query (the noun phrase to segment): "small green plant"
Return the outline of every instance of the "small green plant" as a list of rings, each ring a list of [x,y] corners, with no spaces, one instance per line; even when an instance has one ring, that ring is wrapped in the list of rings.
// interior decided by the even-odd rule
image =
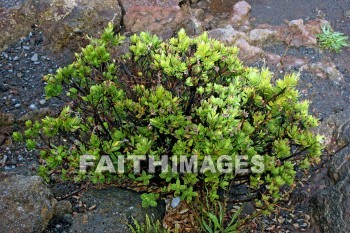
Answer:
[[[132,233],[169,233],[169,231],[165,229],[162,225],[158,219],[155,223],[151,223],[151,221],[148,215],[146,215],[145,220],[146,221],[142,224],[141,224],[135,219],[133,219],[133,224],[129,224],[128,226]]]
[[[340,52],[343,47],[345,47],[349,46],[348,41],[347,43],[348,37],[346,36],[342,33],[338,32],[334,32],[330,25],[323,25],[322,28],[322,33],[317,35],[317,39],[319,44],[321,48],[336,52]]]
[[[100,39],[91,39],[90,45],[82,49],[73,63],[45,77],[46,82],[45,91],[47,98],[59,97],[68,103],[56,117],[46,117],[38,122],[27,121],[24,135],[14,132],[13,139],[25,140],[28,148],[39,150],[43,163],[38,172],[49,181],[52,173],[61,174],[62,179],[110,183],[134,184],[157,187],[156,194],[142,194],[143,207],[156,206],[156,198],[173,195],[191,203],[204,186],[210,187],[208,194],[211,201],[219,199],[219,191],[227,189],[236,182],[244,185],[245,201],[250,200],[260,209],[279,200],[283,195],[282,189],[293,184],[297,169],[306,168],[318,160],[322,150],[321,137],[310,130],[318,124],[318,120],[308,114],[309,102],[300,100],[296,87],[299,77],[295,74],[287,74],[283,79],[275,80],[267,69],[260,70],[243,66],[237,57],[238,49],[209,38],[206,33],[194,38],[188,37],[184,30],[180,30],[176,37],[164,42],[156,36],[145,33],[131,36],[129,51],[123,54],[124,36],[114,34],[112,24],[108,25]],[[196,158],[199,167],[208,163],[208,156],[213,164],[217,164],[224,154],[235,164],[240,155],[245,156],[245,173],[228,172],[224,173],[214,168],[198,172],[179,172],[171,168],[181,167],[180,156]],[[139,172],[135,172],[133,160],[153,157],[158,162],[164,154],[169,157],[166,170],[156,169],[150,173],[148,160],[141,160]],[[123,164],[120,159],[125,161],[123,172],[114,172],[98,162],[91,163],[87,169],[81,170],[80,162],[84,155],[94,156],[95,161],[108,161],[104,156],[108,156],[115,169]],[[254,160],[258,154],[261,167],[256,167]],[[215,224],[213,216],[210,221]]]
[[[200,224],[202,228],[202,232],[211,233],[235,233],[237,232],[238,220],[239,214],[240,216],[241,209],[238,210],[231,216],[229,221],[227,221],[227,217],[226,215],[227,213],[226,204],[218,201],[209,204],[209,201],[207,199],[206,206],[206,207],[201,210],[199,214],[200,216],[201,214],[201,220]]]
[[[145,193],[141,195],[142,203],[142,207],[144,208],[153,207],[157,206],[157,198],[159,198],[159,194],[149,193]]]

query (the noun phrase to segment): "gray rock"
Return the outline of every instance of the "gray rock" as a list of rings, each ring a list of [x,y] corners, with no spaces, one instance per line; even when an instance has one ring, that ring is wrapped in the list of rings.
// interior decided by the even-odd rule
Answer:
[[[42,178],[38,176],[9,175],[2,173],[0,176],[0,226],[1,232],[11,232],[15,233],[24,232],[41,232],[45,229],[53,215],[54,211],[54,201],[52,193],[46,186]]]
[[[18,78],[20,78],[24,75],[20,72],[18,72],[17,75]]]
[[[177,197],[173,198],[171,202],[171,206],[172,208],[176,208],[180,203],[181,202],[181,198],[180,197]]]
[[[36,53],[31,57],[31,61],[36,62],[39,60],[38,54]]]
[[[70,232],[110,232],[117,233],[128,232],[128,223],[132,223],[132,218],[142,221],[144,220],[146,213],[152,220],[160,219],[165,211],[164,206],[159,204],[157,208],[150,208],[146,209],[141,207],[141,201],[140,194],[138,193],[111,187],[110,188],[100,189],[91,189],[86,192],[82,198],[81,201],[86,204],[87,208],[95,206],[93,210],[88,211],[84,213],[80,213],[74,216],[74,221],[70,229]]]
[[[18,104],[13,105],[15,106],[13,107],[18,108],[22,105],[18,103]]]
[[[214,39],[219,40],[223,42],[231,43],[238,38],[247,38],[245,34],[245,33],[236,30],[230,25],[225,26],[227,27],[213,29],[208,32],[209,37]]]
[[[306,223],[301,223],[299,226],[303,228],[307,228],[308,226],[308,224]]]
[[[47,100],[43,99],[39,101],[40,105],[43,105],[47,102],[45,101]]]
[[[0,158],[0,165],[3,166],[4,166],[8,157],[5,155],[1,158],[1,157],[0,155],[1,160]]]
[[[6,52],[2,52],[1,54],[3,58],[7,59],[9,57],[7,53]]]
[[[29,108],[33,110],[37,109],[37,106],[35,104],[31,104],[30,103]]]

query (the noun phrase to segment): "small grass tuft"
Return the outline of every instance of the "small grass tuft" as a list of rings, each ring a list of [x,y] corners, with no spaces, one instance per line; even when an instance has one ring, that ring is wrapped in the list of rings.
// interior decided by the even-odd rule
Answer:
[[[322,33],[317,35],[317,39],[319,44],[321,48],[330,50],[331,51],[336,52],[340,52],[343,47],[345,47],[349,46],[349,45],[348,41],[347,43],[348,37],[343,34],[345,33],[335,32],[329,25],[326,25],[322,26]]]
[[[138,222],[138,221],[134,219],[134,223],[129,225],[128,226],[132,233],[169,233],[162,225],[158,219],[155,223],[152,223],[148,215],[146,215],[146,218],[144,223],[142,224]]]

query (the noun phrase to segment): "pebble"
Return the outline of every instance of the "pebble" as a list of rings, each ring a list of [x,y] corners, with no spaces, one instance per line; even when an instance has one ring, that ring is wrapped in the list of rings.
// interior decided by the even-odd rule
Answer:
[[[29,108],[33,110],[37,109],[37,106],[34,104],[30,104]]]
[[[19,59],[18,55],[17,57],[16,55],[13,59],[13,61],[18,61]]]
[[[28,50],[31,48],[28,46],[23,46],[23,49]]]
[[[8,157],[7,157],[5,154],[1,160],[0,159],[0,164],[4,165],[5,164]]]
[[[39,60],[38,54],[36,53],[31,57],[31,61],[36,62]]]
[[[24,75],[20,72],[18,72],[17,75],[18,78],[20,78]]]
[[[47,100],[43,99],[38,102],[42,105],[43,105],[47,102],[45,101]]]
[[[1,55],[6,59],[8,58],[8,54],[4,52],[3,51]]]
[[[306,223],[301,223],[303,224],[298,225],[303,228],[307,228],[308,226],[308,224]]]
[[[18,108],[22,105],[20,104],[15,104],[14,107],[16,108]]]
[[[6,170],[10,170],[15,168],[15,166],[13,165],[9,166],[5,166],[4,169]]]
[[[177,197],[173,198],[171,202],[171,206],[172,208],[176,208],[180,203],[181,202],[181,198],[180,197]]]

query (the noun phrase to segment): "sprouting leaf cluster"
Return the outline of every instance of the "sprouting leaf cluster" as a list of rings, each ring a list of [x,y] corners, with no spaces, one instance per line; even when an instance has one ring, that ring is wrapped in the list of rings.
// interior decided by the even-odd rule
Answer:
[[[204,183],[210,188],[210,200],[219,199],[218,191],[228,189],[230,185],[239,183],[245,186],[245,199],[256,200],[257,208],[276,201],[281,197],[281,189],[293,183],[297,167],[308,167],[310,163],[315,162],[321,153],[321,137],[312,133],[310,129],[318,125],[318,120],[308,114],[309,102],[300,100],[296,88],[298,76],[294,74],[287,74],[284,79],[274,80],[271,73],[266,69],[260,70],[243,66],[237,57],[238,49],[209,38],[206,33],[194,38],[188,37],[183,29],[176,36],[165,42],[156,36],[144,33],[130,37],[128,53],[122,53],[122,46],[126,44],[124,36],[114,34],[112,25],[108,25],[100,39],[91,39],[91,43],[80,52],[73,63],[57,70],[55,74],[46,76],[45,90],[47,98],[58,97],[67,100],[67,105],[57,117],[47,117],[40,121],[26,123],[27,128],[23,136],[16,132],[13,138],[26,140],[29,149],[39,149],[41,158],[45,162],[40,169],[40,174],[47,178],[54,172],[59,172],[63,179],[72,179],[77,181],[88,180],[95,182],[117,182],[129,180],[140,185],[156,185],[161,188],[161,195],[173,194],[189,202],[197,195]],[[246,155],[247,172],[243,174],[213,172],[209,170],[204,173],[177,173],[170,169],[166,172],[158,170],[154,173],[147,173],[148,164],[142,161],[140,174],[133,174],[132,160],[127,160],[124,173],[118,174],[95,172],[96,164],[85,172],[79,172],[79,163],[81,155],[94,155],[97,161],[104,155],[108,155],[117,168],[119,156],[130,158],[141,155],[154,156],[159,161],[164,154],[174,158],[181,156],[196,156],[200,167],[206,155],[210,155],[215,165],[220,156],[229,155],[233,162],[238,155]],[[254,173],[252,159],[254,155],[261,155],[264,168],[262,173]],[[156,195],[143,195],[144,207],[156,205]],[[169,168],[173,164],[169,160]]]
[[[317,37],[318,42],[321,48],[330,50],[331,51],[336,52],[340,52],[343,47],[347,47],[350,45],[348,42],[348,36],[345,36],[344,33],[333,31],[333,30],[329,25],[325,25],[320,29],[322,29],[322,33],[318,34]]]

